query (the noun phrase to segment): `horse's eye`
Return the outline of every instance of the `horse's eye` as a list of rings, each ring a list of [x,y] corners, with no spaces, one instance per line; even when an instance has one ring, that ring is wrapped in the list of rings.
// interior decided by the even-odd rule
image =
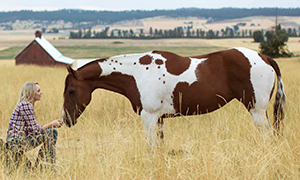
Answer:
[[[71,89],[70,91],[69,89],[69,94],[72,95],[76,94],[75,93],[75,90]]]

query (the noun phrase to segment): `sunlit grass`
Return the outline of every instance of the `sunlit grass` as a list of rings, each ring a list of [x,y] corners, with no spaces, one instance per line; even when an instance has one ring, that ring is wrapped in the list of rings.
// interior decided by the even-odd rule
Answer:
[[[299,131],[300,127],[299,114],[300,90],[299,59],[281,59],[277,61],[281,69],[287,97],[287,110],[285,122],[284,135],[281,139],[273,138],[266,141],[262,138],[251,119],[249,114],[239,101],[233,101],[221,109],[210,114],[199,116],[181,117],[166,119],[164,127],[165,135],[165,144],[149,153],[146,146],[143,126],[139,116],[134,113],[128,100],[123,96],[103,90],[96,90],[93,94],[92,102],[87,108],[74,128],[63,127],[58,129],[59,135],[57,146],[57,173],[55,174],[51,171],[24,173],[22,167],[12,175],[5,174],[4,165],[0,164],[0,178],[5,179],[148,179],[293,179],[300,179],[300,136]],[[27,81],[38,81],[43,92],[42,101],[36,103],[35,112],[39,124],[44,124],[61,117],[61,111],[63,100],[64,79],[67,73],[65,68],[51,68],[32,66],[16,66],[8,62],[4,65],[0,63],[0,82],[1,86],[0,95],[0,138],[5,138],[9,119],[19,95],[22,85]],[[38,147],[26,154],[32,161],[36,159]],[[273,103],[273,97],[268,110],[270,119],[272,119]]]

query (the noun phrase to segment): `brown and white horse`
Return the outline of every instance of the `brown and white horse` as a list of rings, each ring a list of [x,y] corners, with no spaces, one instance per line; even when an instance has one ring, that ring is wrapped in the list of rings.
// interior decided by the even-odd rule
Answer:
[[[265,128],[273,130],[267,115],[267,108],[274,89],[275,81],[277,74],[277,90],[274,111],[275,120],[273,126],[278,133],[280,126],[280,122],[284,117],[284,111],[285,95],[280,70],[277,64],[274,60],[267,56],[245,48],[233,48],[235,49],[226,50],[203,55],[187,57],[180,56],[171,52],[161,51],[155,51],[137,54],[122,55],[93,61],[80,68],[76,71],[69,67],[68,68],[69,73],[66,78],[65,83],[63,113],[63,119],[68,128],[76,124],[77,120],[91,100],[91,94],[96,88],[101,88],[119,93],[127,97],[131,103],[134,111],[140,114],[147,134],[148,142],[153,143],[155,136],[156,125],[158,125],[158,135],[163,141],[163,118],[181,115],[191,115],[209,113],[223,106],[235,98],[245,105],[250,113],[258,129]]]

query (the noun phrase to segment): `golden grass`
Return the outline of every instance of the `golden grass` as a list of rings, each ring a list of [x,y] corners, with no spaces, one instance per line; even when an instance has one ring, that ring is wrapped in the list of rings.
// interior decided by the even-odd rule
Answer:
[[[74,128],[63,127],[58,129],[59,135],[57,146],[57,174],[48,171],[23,174],[22,167],[12,175],[7,175],[4,171],[3,164],[0,164],[0,179],[7,179],[138,179],[270,179],[300,179],[300,136],[298,132],[300,128],[299,114],[300,90],[300,78],[299,74],[300,62],[299,58],[277,60],[282,71],[287,99],[287,106],[284,135],[281,139],[272,138],[268,141],[264,141],[255,126],[245,108],[238,101],[233,101],[221,109],[210,114],[199,116],[182,117],[166,119],[164,127],[165,135],[165,143],[162,147],[154,149],[152,153],[147,152],[143,127],[139,116],[133,112],[127,99],[117,94],[103,90],[95,90],[92,101]],[[5,138],[9,119],[19,95],[22,85],[27,81],[38,81],[43,93],[41,101],[36,103],[35,108],[36,116],[39,124],[44,124],[61,117],[61,111],[63,100],[64,79],[67,73],[66,69],[31,66],[14,66],[13,61],[0,62],[0,82],[1,86],[0,95],[0,137]],[[38,148],[27,153],[28,157],[33,161],[37,155]],[[269,107],[269,115],[272,119],[273,97]]]

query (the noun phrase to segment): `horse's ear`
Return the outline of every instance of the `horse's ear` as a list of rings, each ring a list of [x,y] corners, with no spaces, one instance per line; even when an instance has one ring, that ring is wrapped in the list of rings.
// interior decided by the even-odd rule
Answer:
[[[67,65],[67,69],[69,73],[70,74],[74,75],[72,76],[79,80],[80,80],[84,79],[79,75],[77,71],[73,70],[73,68],[71,66]]]
[[[72,74],[75,78],[76,76],[75,71],[73,70],[71,66],[67,65],[67,69],[69,73],[70,74]]]

